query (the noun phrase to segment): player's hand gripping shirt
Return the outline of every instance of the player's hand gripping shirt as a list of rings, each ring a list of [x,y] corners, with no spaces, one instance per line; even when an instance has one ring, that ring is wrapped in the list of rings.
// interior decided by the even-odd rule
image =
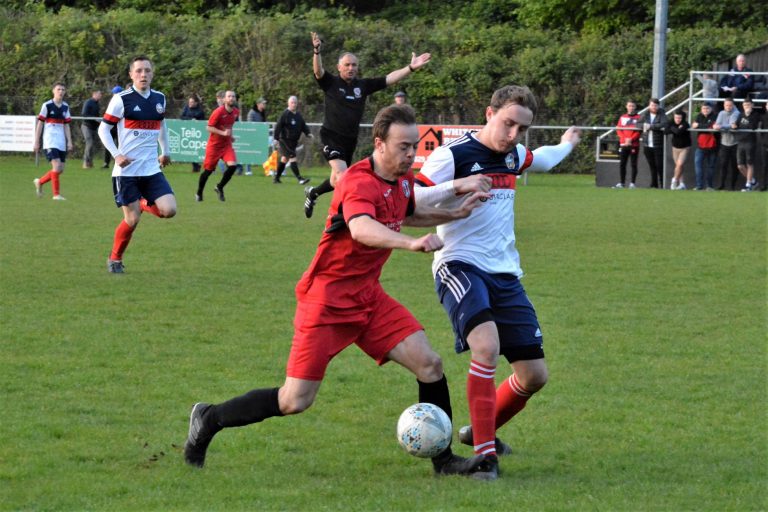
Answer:
[[[43,136],[43,149],[57,149],[61,151],[67,151],[66,137],[64,126],[71,122],[70,108],[66,102],[62,102],[61,105],[57,105],[52,99],[43,104],[40,112],[38,116],[39,120],[44,123]]]
[[[532,165],[534,158],[530,150],[519,144],[508,154],[494,152],[478,141],[473,133],[468,133],[447,145],[438,147],[428,158],[415,180],[421,185],[430,186],[476,174],[484,174],[493,180],[490,199],[464,219],[459,219],[437,227],[437,233],[444,242],[444,247],[435,253],[433,264],[433,274],[438,268],[444,261],[458,260],[472,264],[489,273],[512,273],[518,277],[522,276],[518,252],[515,246],[514,217],[514,203],[517,176]],[[456,208],[464,201],[464,196],[456,196],[438,204],[443,208]]]
[[[103,118],[104,123],[117,126],[118,144],[119,154],[133,160],[127,167],[114,166],[112,176],[148,176],[160,172],[158,160],[158,141],[161,135],[166,107],[166,100],[163,93],[150,89],[149,94],[145,97],[131,87],[112,97]]]
[[[414,212],[413,175],[410,171],[396,181],[387,181],[374,173],[371,157],[355,164],[347,170],[334,192],[325,229],[313,260],[296,287],[297,298],[302,301],[325,304],[338,307],[352,307],[370,300],[381,285],[378,281],[383,266],[391,254],[391,249],[373,248],[353,240],[347,223],[354,218],[365,214],[394,231],[399,232],[404,219]]]

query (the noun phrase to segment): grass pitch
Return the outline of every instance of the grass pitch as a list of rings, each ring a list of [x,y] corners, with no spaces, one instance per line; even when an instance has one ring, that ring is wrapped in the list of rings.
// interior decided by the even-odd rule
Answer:
[[[166,172],[178,198],[178,217],[166,221],[145,215],[125,255],[126,275],[108,275],[104,266],[121,213],[112,202],[109,172],[79,169],[80,160],[71,160],[61,182],[65,203],[35,198],[31,179],[45,172],[28,158],[0,157],[0,282],[2,289],[0,380],[3,413],[0,422],[0,510],[497,510],[765,510],[768,473],[766,374],[766,194],[596,189],[588,176],[533,175],[518,191],[516,224],[527,290],[540,315],[551,373],[550,382],[500,434],[516,451],[502,462],[502,478],[492,484],[432,476],[429,463],[404,454],[393,435],[400,411],[418,400],[414,378],[393,363],[380,368],[352,347],[332,364],[315,405],[304,414],[223,432],[213,441],[204,471],[185,466],[181,454],[190,408],[195,401],[220,401],[253,388],[280,385],[292,335],[293,287],[315,252],[329,198],[321,198],[313,220],[302,216],[303,189],[289,178],[279,187],[263,176],[236,176],[227,188],[227,203],[216,201],[211,178],[204,203],[193,202],[197,179],[186,164],[175,164]],[[453,398],[455,427],[468,423],[464,383],[469,356],[453,354],[450,326],[433,293],[427,254],[394,253],[383,274],[384,286],[425,324],[430,341],[443,356]],[[328,172],[321,168],[307,170],[316,185]]]

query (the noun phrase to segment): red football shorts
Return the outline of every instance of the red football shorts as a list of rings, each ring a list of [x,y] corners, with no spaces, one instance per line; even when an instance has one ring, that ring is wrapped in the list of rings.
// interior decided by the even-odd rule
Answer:
[[[407,309],[382,291],[374,301],[352,308],[338,308],[321,304],[298,302],[294,322],[294,335],[286,371],[287,376],[300,379],[318,381],[323,379],[327,367],[332,359],[345,348],[354,343],[380,365],[388,361],[387,355],[393,348],[410,335],[424,328]]]
[[[226,146],[213,146],[207,145],[203,167],[206,170],[214,170],[219,160],[223,160],[225,163],[230,162],[237,162],[236,154],[231,144],[227,144]]]

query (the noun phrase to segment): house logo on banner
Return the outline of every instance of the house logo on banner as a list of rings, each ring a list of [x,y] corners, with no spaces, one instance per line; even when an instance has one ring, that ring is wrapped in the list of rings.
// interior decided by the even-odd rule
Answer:
[[[419,125],[419,141],[416,155],[414,161],[413,168],[420,169],[423,165],[429,155],[433,151],[438,147],[446,144],[461,137],[467,132],[480,130],[483,126],[475,125],[466,125],[462,126],[456,125]]]

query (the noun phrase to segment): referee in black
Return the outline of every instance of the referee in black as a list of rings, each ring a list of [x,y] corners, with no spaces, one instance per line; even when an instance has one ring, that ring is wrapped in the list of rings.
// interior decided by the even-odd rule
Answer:
[[[333,190],[337,181],[351,164],[367,96],[399,81],[428,63],[431,57],[428,52],[417,56],[413,52],[409,66],[392,71],[384,77],[365,79],[358,78],[358,59],[354,54],[347,52],[342,54],[337,64],[338,76],[326,72],[323,67],[321,57],[322,41],[317,33],[312,32],[313,56],[313,72],[319,86],[324,92],[324,119],[320,131],[320,137],[324,156],[331,166],[331,177],[316,187],[306,187],[305,192],[304,212],[307,218],[311,218],[317,197]]]
[[[274,139],[278,146],[280,157],[273,183],[277,184],[281,183],[280,179],[286,167],[286,164],[290,164],[291,169],[299,184],[303,185],[309,182],[311,179],[300,176],[297,160],[297,144],[303,132],[308,137],[312,137],[308,126],[300,113],[298,113],[298,98],[295,96],[290,96],[287,102],[287,108],[281,115],[276,124],[274,130]]]

